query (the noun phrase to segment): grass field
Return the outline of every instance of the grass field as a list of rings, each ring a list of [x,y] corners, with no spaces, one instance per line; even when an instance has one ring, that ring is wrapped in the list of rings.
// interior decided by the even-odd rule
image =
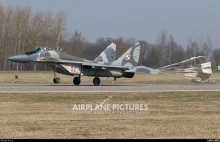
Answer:
[[[53,72],[0,72],[0,83],[34,83],[49,84],[53,83]],[[157,84],[168,83],[172,84],[177,83],[182,84],[195,83],[188,79],[187,79],[182,75],[170,75],[160,74],[156,75],[148,74],[136,74],[133,79],[125,78],[120,78],[114,83],[140,83],[145,84],[143,83],[150,84]],[[71,76],[64,75],[60,74],[56,74],[61,78],[61,83],[64,84],[72,84],[73,77]],[[204,83],[209,83],[207,84],[214,83],[220,83],[220,72],[214,72],[209,81]],[[92,84],[93,77],[82,76],[82,84]],[[107,84],[112,83],[113,78],[101,78],[101,84]],[[15,74],[17,74],[19,78],[20,79],[15,79]]]
[[[216,139],[220,137],[220,117],[219,92],[168,92],[164,93],[113,93],[79,94],[74,94],[70,93],[64,94],[0,94],[0,138],[62,138],[66,139],[71,138],[163,138],[195,138]],[[113,97],[105,103],[112,104],[121,104],[125,103],[130,104],[147,104],[149,109],[145,113],[133,114],[78,114],[72,111],[73,105],[76,104],[99,104],[105,100],[109,96]]]

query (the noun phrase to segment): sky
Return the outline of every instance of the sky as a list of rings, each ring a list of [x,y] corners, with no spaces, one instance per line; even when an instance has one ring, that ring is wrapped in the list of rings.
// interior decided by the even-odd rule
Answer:
[[[67,25],[68,31],[74,31],[77,29],[82,32],[82,33],[88,41],[94,41],[100,37],[108,37],[117,38],[121,36],[125,38],[133,37],[138,40],[145,40],[151,43],[155,43],[157,35],[163,30],[165,30],[170,34],[172,34],[175,40],[181,45],[186,46],[190,37],[192,40],[200,40],[208,36],[210,37],[214,48],[220,48],[220,17],[219,19],[220,11],[220,0],[0,0],[4,5],[21,6],[30,6],[33,11],[44,11],[51,10],[54,12],[63,11],[67,17]]]

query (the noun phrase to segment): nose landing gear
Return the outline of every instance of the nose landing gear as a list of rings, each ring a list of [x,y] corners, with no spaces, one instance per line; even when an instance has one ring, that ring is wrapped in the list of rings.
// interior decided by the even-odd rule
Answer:
[[[60,78],[58,77],[56,77],[56,73],[54,71],[54,79],[53,80],[54,84],[59,84],[60,82]]]
[[[76,77],[73,79],[73,83],[76,85],[79,85],[81,81],[81,77]]]

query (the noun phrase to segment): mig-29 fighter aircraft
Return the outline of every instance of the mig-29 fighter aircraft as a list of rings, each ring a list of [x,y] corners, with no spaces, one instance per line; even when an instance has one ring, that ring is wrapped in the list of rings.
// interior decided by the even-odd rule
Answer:
[[[93,83],[96,87],[101,82],[99,77],[110,77],[119,78],[123,77],[128,78],[133,78],[136,72],[136,67],[138,67],[138,63],[140,55],[140,45],[141,44],[137,43],[127,50],[121,57],[114,61],[115,56],[113,54],[115,54],[113,51],[112,57],[113,56],[112,60],[109,60],[109,53],[102,52],[99,57],[98,57],[93,61],[91,61],[81,58],[59,51],[57,51],[51,48],[45,47],[41,47],[29,52],[22,54],[15,55],[8,58],[8,60],[15,62],[26,63],[39,63],[48,65],[52,66],[55,72],[67,75],[76,76],[73,80],[74,85],[79,85],[81,81],[81,76],[94,76]],[[54,80],[53,78],[54,83],[59,83],[60,79],[56,77],[56,74],[54,74]],[[116,48],[115,44],[111,44],[110,48],[111,47]],[[109,49],[107,47],[106,51]]]

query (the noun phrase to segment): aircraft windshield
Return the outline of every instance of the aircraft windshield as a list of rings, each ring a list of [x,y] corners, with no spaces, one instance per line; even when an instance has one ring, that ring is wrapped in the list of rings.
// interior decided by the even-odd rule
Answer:
[[[33,50],[25,53],[25,54],[29,55],[37,53],[42,50],[40,49],[42,48],[37,48]]]
[[[29,55],[37,53],[40,51],[52,51],[54,49],[47,47],[39,47],[41,48],[32,49],[34,50],[24,53],[28,55]]]

